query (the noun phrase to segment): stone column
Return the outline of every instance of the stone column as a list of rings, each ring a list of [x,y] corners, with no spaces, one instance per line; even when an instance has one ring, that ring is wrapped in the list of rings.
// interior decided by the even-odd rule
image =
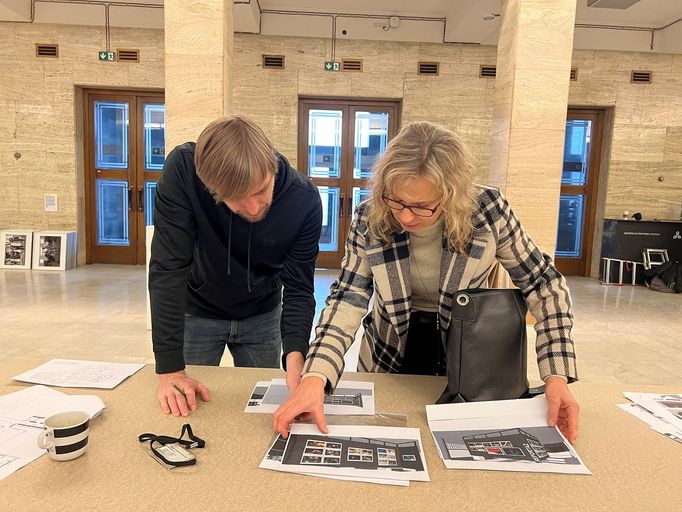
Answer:
[[[497,70],[493,125],[490,183],[502,189],[527,231],[541,249],[551,255],[555,254],[566,117],[576,8],[576,0],[502,0],[501,23],[497,57]]]
[[[202,130],[209,122],[225,115],[229,115],[231,104],[233,53],[233,0],[164,0],[165,36],[165,93],[166,115],[166,155],[177,145],[187,141],[195,141]]]

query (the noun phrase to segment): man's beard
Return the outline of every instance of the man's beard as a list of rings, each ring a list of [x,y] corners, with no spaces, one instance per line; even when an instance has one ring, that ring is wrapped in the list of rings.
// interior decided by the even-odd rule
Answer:
[[[237,211],[236,214],[246,221],[252,223],[256,223],[262,221],[266,216],[269,211],[271,203],[263,208],[255,217],[245,212]]]

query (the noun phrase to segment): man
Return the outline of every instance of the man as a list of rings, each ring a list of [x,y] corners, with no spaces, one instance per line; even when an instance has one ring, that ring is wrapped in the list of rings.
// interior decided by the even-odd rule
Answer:
[[[278,367],[282,350],[282,364],[287,371],[287,381],[292,389],[298,385],[310,335],[315,306],[313,280],[322,220],[321,201],[316,187],[278,154],[262,130],[248,119],[236,116],[214,121],[201,133],[197,143],[186,143],[176,147],[168,156],[157,188],[154,217],[155,232],[152,243],[149,276],[153,345],[159,382],[157,397],[164,412],[185,416],[197,408],[197,394],[204,402],[210,398],[207,388],[185,373],[185,364],[218,365],[227,345],[237,366]]]

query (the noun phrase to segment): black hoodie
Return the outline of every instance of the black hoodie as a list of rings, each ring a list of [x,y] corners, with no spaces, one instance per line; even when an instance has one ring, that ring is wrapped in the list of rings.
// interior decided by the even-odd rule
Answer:
[[[321,201],[316,187],[303,175],[291,167],[285,158],[279,154],[272,203],[266,217],[257,223],[250,223],[234,213],[223,203],[217,204],[196,174],[194,159],[195,143],[186,143],[175,148],[168,156],[157,188],[154,213],[154,231],[149,269],[149,285],[152,322],[152,336],[157,373],[169,373],[184,369],[183,345],[185,313],[207,318],[237,320],[270,311],[282,302],[281,332],[283,343],[283,360],[291,351],[307,352],[315,307],[314,292],[314,267],[318,249],[322,218]]]

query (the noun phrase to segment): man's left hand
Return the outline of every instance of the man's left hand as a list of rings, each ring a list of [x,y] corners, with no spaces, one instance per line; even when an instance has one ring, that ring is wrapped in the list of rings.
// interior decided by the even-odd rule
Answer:
[[[548,404],[548,425],[552,427],[557,426],[570,443],[574,443],[577,437],[578,431],[578,423],[580,407],[572,395],[565,380],[560,377],[548,377],[546,381],[545,393]]]
[[[299,385],[301,381],[301,376],[303,369],[305,359],[301,352],[292,352],[286,355],[286,364],[287,368],[286,375],[286,381],[290,393],[293,393]]]

